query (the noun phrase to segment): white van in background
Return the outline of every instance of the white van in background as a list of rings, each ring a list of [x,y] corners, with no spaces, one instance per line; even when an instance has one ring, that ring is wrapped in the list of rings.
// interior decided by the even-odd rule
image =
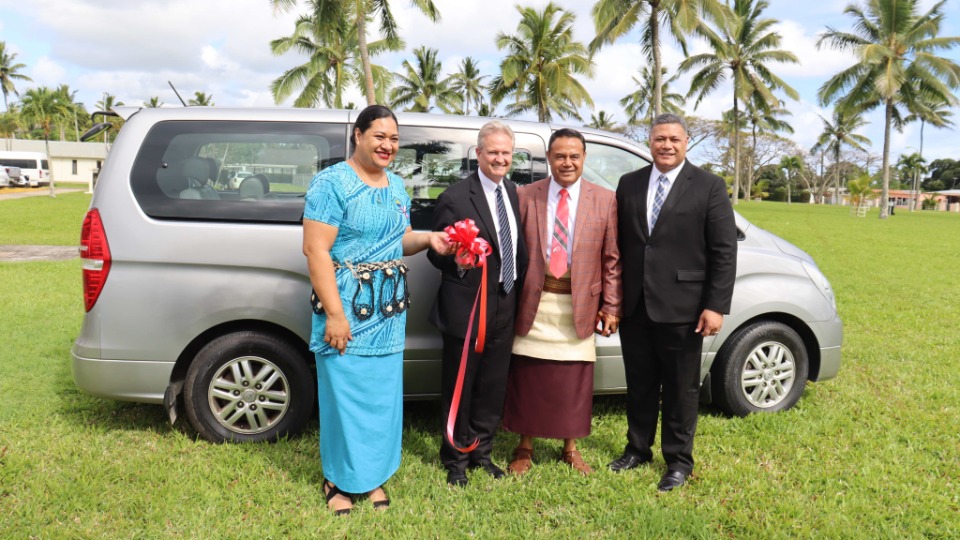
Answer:
[[[23,185],[31,187],[37,187],[46,186],[50,184],[49,168],[49,164],[47,155],[41,152],[11,151],[0,151],[0,166],[9,167],[16,167],[20,169],[23,181]]]

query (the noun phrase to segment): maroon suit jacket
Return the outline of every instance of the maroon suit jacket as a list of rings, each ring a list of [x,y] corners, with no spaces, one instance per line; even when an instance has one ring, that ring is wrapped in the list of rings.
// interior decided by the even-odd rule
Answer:
[[[594,333],[598,310],[621,317],[622,282],[618,238],[618,222],[615,192],[590,183],[582,178],[574,228],[574,240],[571,273],[574,320],[577,334],[582,340]],[[545,253],[552,239],[546,229],[548,191],[550,178],[518,188],[518,192],[523,235],[527,246],[528,265],[518,304],[515,329],[517,335],[525,336],[529,333],[539,305],[546,270]]]

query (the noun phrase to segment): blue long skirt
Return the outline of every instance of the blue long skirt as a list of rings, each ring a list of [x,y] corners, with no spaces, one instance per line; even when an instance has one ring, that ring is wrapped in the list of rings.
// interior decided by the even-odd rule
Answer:
[[[401,456],[402,420],[402,353],[377,356],[363,356],[331,354],[316,354],[320,427],[320,454],[324,476],[342,490],[349,493],[366,493],[384,484],[399,468]]]

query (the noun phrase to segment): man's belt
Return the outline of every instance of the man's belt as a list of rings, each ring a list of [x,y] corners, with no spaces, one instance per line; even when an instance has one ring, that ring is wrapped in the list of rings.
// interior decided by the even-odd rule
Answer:
[[[545,279],[542,291],[557,294],[571,294],[572,292],[571,278],[555,278],[549,275],[545,275]]]

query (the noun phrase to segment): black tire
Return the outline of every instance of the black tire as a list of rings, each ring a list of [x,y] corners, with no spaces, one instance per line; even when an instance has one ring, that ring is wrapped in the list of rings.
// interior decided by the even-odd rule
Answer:
[[[802,395],[807,380],[809,365],[807,350],[802,339],[793,329],[779,322],[759,321],[737,330],[723,346],[712,368],[712,390],[714,402],[720,409],[732,415],[743,416],[757,412],[776,412],[788,409],[795,405]]]
[[[309,420],[315,401],[316,386],[309,368],[309,358],[306,352],[271,334],[253,331],[241,331],[216,338],[200,350],[188,369],[184,389],[185,409],[191,425],[203,438],[213,442],[251,442],[274,441],[281,437],[299,433]]]

